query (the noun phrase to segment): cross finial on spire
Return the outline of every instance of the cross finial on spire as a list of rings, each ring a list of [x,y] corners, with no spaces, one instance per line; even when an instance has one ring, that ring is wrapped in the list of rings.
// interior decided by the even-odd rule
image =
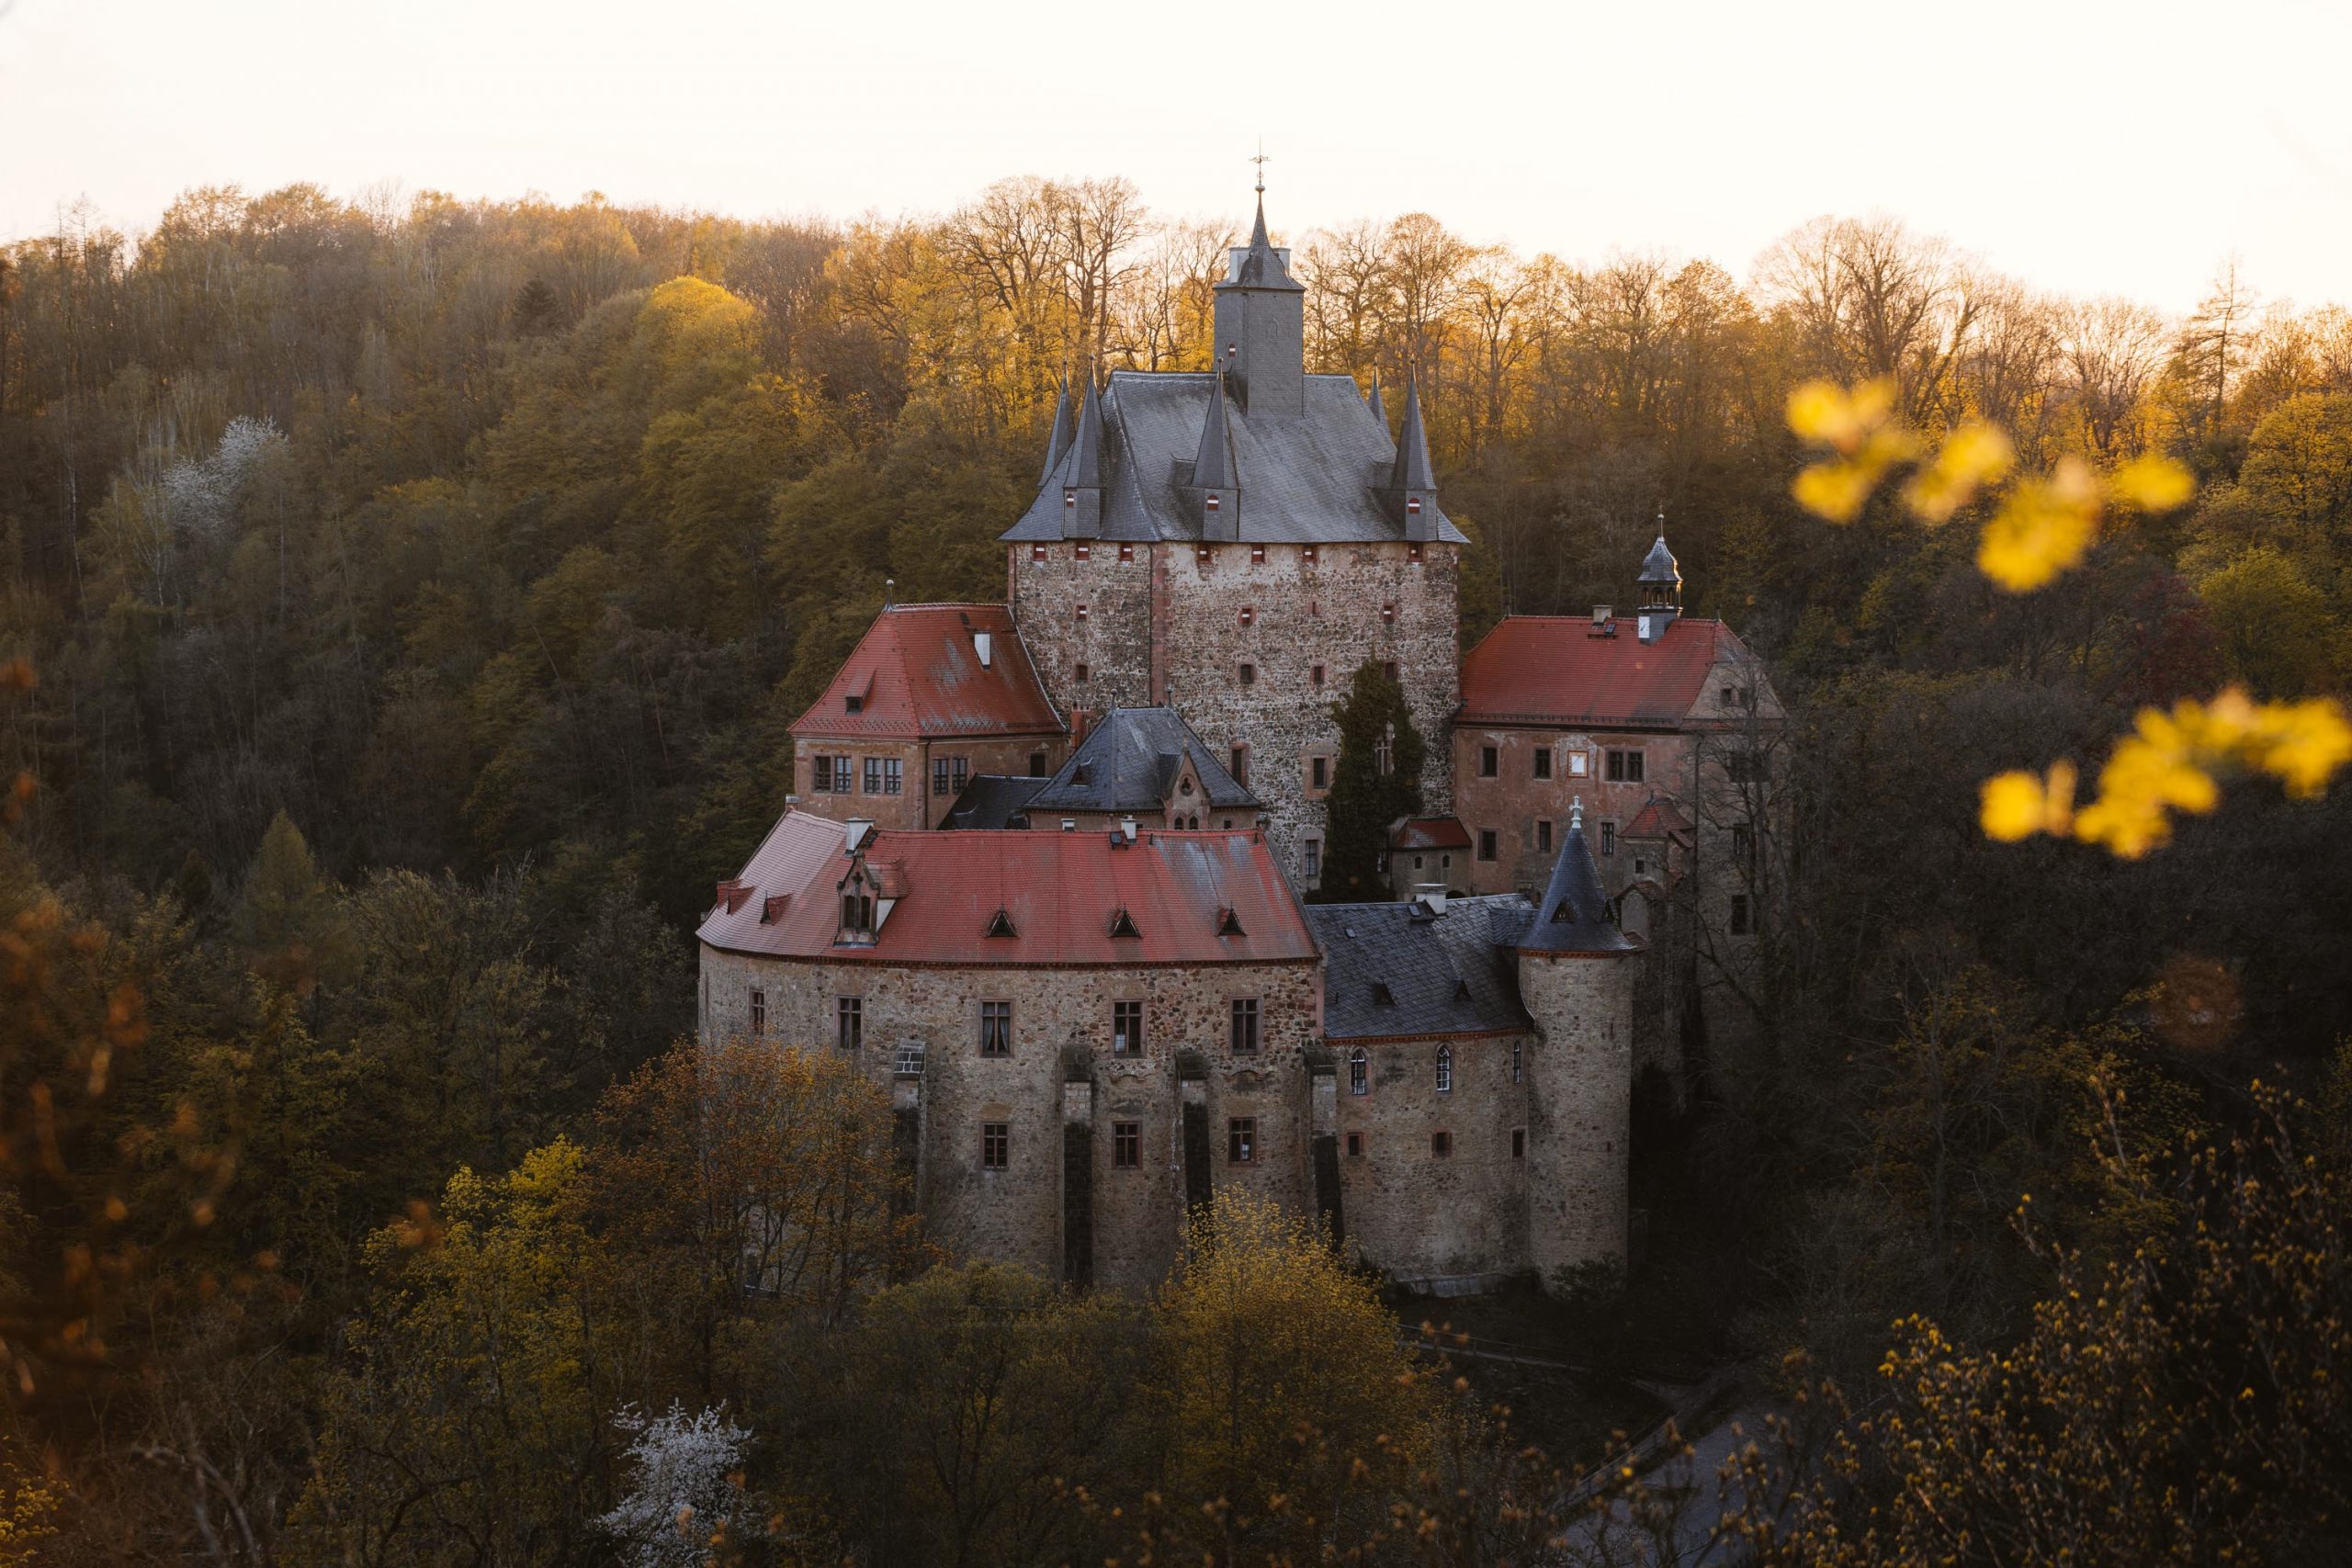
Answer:
[[[1258,141],[1258,152],[1250,160],[1257,167],[1255,191],[1261,196],[1265,189],[1263,175],[1263,165],[1270,156],[1263,152],[1262,136]]]

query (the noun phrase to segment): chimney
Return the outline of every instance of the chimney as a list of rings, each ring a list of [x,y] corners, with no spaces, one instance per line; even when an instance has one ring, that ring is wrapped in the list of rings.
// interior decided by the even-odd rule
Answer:
[[[992,650],[992,634],[986,632],[974,632],[974,646],[978,662],[984,668],[991,667]]]
[[[845,821],[845,851],[854,852],[860,849],[871,833],[874,824],[871,818],[853,818]]]
[[[1128,843],[1133,843],[1136,840],[1138,829],[1136,819],[1130,815],[1122,818],[1119,825],[1121,833]]]

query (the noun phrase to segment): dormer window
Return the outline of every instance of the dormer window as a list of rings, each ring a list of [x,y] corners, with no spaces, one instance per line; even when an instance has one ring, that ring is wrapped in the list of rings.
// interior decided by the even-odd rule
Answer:
[[[1066,511],[1074,511],[1076,506],[1077,493],[1074,489],[1065,490],[1064,500]]]
[[[1211,491],[1204,496],[1204,511],[1209,513],[1216,513],[1219,510],[1220,498],[1217,493]]]
[[[842,893],[840,927],[836,941],[844,943],[871,942],[874,939],[875,900],[863,883],[854,883]]]
[[[1396,1005],[1396,999],[1392,989],[1385,982],[1375,981],[1373,986],[1373,1001],[1375,1006],[1393,1007]]]
[[[1406,509],[1408,515],[1419,515],[1421,510],[1421,502],[1419,496],[1408,497]],[[1414,553],[1414,559],[1418,561],[1419,558],[1419,552],[1417,547]]]
[[[1565,898],[1556,905],[1551,915],[1551,922],[1556,924],[1575,924],[1576,916],[1571,905]]]
[[[1139,939],[1140,933],[1128,910],[1123,907],[1116,910],[1110,924],[1109,934],[1114,939],[1124,938]]]
[[[861,713],[863,708],[863,697],[858,694],[848,694],[844,699],[846,713],[854,715]]]
[[[1017,931],[1006,909],[999,907],[992,917],[987,929],[986,935],[990,938],[1017,938]]]
[[[1246,934],[1235,910],[1228,907],[1219,909],[1217,919],[1216,934],[1222,937],[1238,937]]]

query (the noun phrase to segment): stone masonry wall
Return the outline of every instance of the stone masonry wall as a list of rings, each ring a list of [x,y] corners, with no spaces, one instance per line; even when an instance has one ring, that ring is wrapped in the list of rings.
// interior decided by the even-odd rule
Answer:
[[[764,990],[768,1036],[780,1044],[835,1049],[837,998],[854,995],[864,1002],[863,1067],[887,1086],[901,1043],[924,1047],[921,1201],[931,1233],[956,1253],[1021,1265],[1051,1279],[1061,1275],[1064,1048],[1084,1053],[1092,1073],[1092,1278],[1101,1285],[1139,1292],[1159,1282],[1174,1258],[1183,1212],[1178,1051],[1190,1048],[1205,1059],[1213,1182],[1241,1186],[1303,1211],[1312,1206],[1305,1046],[1315,1022],[1316,969],[1312,964],[1145,966],[1127,970],[925,967],[757,957],[703,949],[705,1040],[747,1033],[749,989]],[[978,1051],[978,1004],[985,998],[1013,1003],[1012,1055],[983,1058]],[[1122,998],[1146,1003],[1146,1049],[1139,1056],[1112,1056],[1113,1002]],[[1261,999],[1262,1051],[1237,1059],[1228,1047],[1230,1001],[1239,996]],[[981,1123],[1003,1121],[1011,1133],[1007,1169],[981,1168]],[[1229,1119],[1254,1118],[1253,1158],[1244,1166],[1229,1161]],[[1141,1164],[1124,1169],[1114,1163],[1116,1125],[1138,1122]]]
[[[1466,874],[1470,892],[1477,895],[1540,890],[1550,873],[1567,829],[1573,799],[1582,798],[1586,833],[1605,886],[1613,896],[1643,876],[1663,879],[1656,848],[1631,845],[1617,837],[1654,794],[1690,802],[1693,741],[1688,735],[1646,731],[1585,731],[1540,727],[1464,727],[1453,735],[1457,815],[1472,840],[1467,873],[1455,867],[1456,886]],[[1645,779],[1638,784],[1607,781],[1607,752],[1612,750],[1642,751]],[[1552,777],[1535,777],[1534,754],[1550,750]],[[1496,833],[1494,859],[1480,859],[1481,831]],[[1541,850],[1538,821],[1552,823],[1552,850]],[[1496,773],[1483,773],[1484,750],[1496,750]],[[1572,773],[1573,759],[1585,758],[1586,773]]]
[[[1524,1036],[1331,1043],[1337,1067],[1339,1149],[1349,1242],[1366,1261],[1401,1280],[1502,1274],[1528,1268],[1528,1160],[1512,1156],[1512,1131],[1528,1127],[1528,1075],[1534,1047]],[[1350,1057],[1360,1047],[1367,1056],[1366,1091],[1353,1093]],[[1452,1051],[1452,1089],[1438,1092],[1436,1068],[1440,1046]],[[1432,1134],[1451,1134],[1451,1154],[1433,1153]],[[1520,1050],[1521,1077],[1512,1080],[1513,1046]]]
[[[1529,1247],[1532,1263],[1548,1282],[1555,1268],[1597,1262],[1623,1266],[1627,1242],[1632,1065],[1632,995],[1635,957],[1521,954],[1518,958],[1521,998],[1540,1028],[1530,1052]]]
[[[1011,544],[1008,556],[1012,617],[1049,695],[1067,716],[1076,708],[1098,714],[1112,706],[1147,706],[1159,701],[1152,666],[1153,583],[1170,547],[1147,544],[1124,547],[1115,542],[1063,540],[1039,546]],[[1080,665],[1086,666],[1086,681],[1077,679]],[[1076,613],[1081,604],[1088,612],[1082,620]]]

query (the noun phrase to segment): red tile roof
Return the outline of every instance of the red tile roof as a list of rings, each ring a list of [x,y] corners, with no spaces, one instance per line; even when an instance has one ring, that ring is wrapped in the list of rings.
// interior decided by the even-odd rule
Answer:
[[[1391,841],[1391,849],[1412,850],[1467,848],[1471,841],[1467,831],[1456,818],[1408,818],[1397,829]]]
[[[795,904],[807,905],[812,898],[792,897],[811,886],[820,873],[839,861],[846,836],[845,824],[805,812],[787,810],[767,835],[738,877],[718,885],[718,895],[697,935],[712,946],[741,951],[761,951],[757,944],[778,930],[774,922]],[[828,881],[823,897],[812,899],[830,909],[834,908]]]
[[[1694,826],[1673,800],[1668,797],[1653,795],[1622,831],[1622,837],[1644,839],[1664,839],[1670,835],[1687,838]]]
[[[1299,906],[1261,833],[1144,831],[1133,845],[1114,845],[1110,832],[946,830],[876,833],[865,844],[865,861],[903,887],[871,946],[835,946],[839,908],[834,893],[853,864],[835,831],[834,852],[819,863],[763,850],[740,878],[763,895],[732,913],[716,908],[697,934],[708,945],[741,953],[857,963],[1070,966],[1309,961],[1317,955]],[[789,900],[776,923],[763,926],[750,918],[775,894],[804,892]],[[996,938],[986,934],[998,909],[1007,914],[1016,935]],[[1113,937],[1114,916],[1126,909],[1139,935]],[[1219,935],[1224,910],[1237,918],[1240,934]],[[762,876],[762,856],[771,857],[777,881]],[[802,816],[789,813],[777,832]]]
[[[1065,728],[1043,688],[1006,607],[999,604],[921,604],[887,607],[876,617],[820,698],[790,726],[794,737],[906,739],[1057,733]],[[991,658],[985,668],[978,660],[974,634],[991,637]]]
[[[1627,617],[1620,619],[1616,637],[1595,636],[1589,617],[1507,616],[1464,659],[1458,721],[1492,724],[1535,723],[1603,728],[1616,726],[1662,728],[1680,725],[1698,701],[1718,658],[1745,654],[1737,636],[1717,620],[1680,617],[1653,644],[1641,643]]]

